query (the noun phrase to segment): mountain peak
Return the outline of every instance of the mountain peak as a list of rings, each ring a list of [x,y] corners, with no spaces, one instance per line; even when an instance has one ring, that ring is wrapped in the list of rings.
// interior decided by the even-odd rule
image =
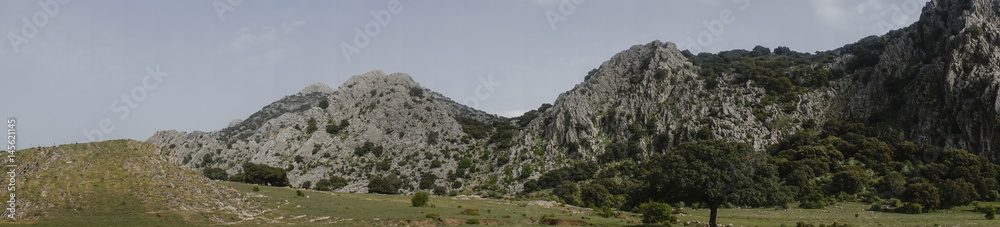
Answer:
[[[377,87],[399,85],[407,87],[421,87],[418,83],[412,79],[410,75],[403,73],[394,73],[386,75],[382,70],[373,70],[371,71],[353,76],[343,83],[340,88],[341,89],[365,88],[371,89]]]
[[[325,93],[332,93],[335,91],[327,85],[323,83],[316,83],[308,86],[304,88],[299,91],[299,94],[307,94],[316,92]]]

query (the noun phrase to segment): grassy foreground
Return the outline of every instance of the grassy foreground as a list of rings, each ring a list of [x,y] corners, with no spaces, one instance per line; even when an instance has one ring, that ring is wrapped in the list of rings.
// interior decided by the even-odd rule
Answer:
[[[538,202],[485,199],[466,197],[443,197],[431,196],[429,203],[436,207],[411,207],[409,195],[388,195],[337,193],[303,190],[309,198],[296,196],[295,189],[259,186],[259,193],[267,197],[258,197],[267,206],[275,209],[264,214],[258,219],[245,221],[237,224],[250,226],[281,224],[287,225],[326,226],[444,226],[463,225],[469,219],[477,219],[483,224],[526,226],[538,225],[543,215],[554,215],[555,219],[567,220],[559,224],[586,224],[600,226],[619,226],[639,224],[639,215],[625,212],[618,218],[602,218],[588,209],[572,207],[563,207],[553,204],[542,204]],[[871,206],[863,203],[841,203],[822,209],[804,209],[776,210],[772,208],[740,209],[721,209],[719,215],[719,222],[736,226],[793,226],[800,221],[818,226],[822,224],[828,225],[837,222],[854,226],[1000,226],[1000,220],[986,220],[983,214],[972,211],[972,206],[965,206],[923,214],[907,214],[865,211]],[[679,216],[680,225],[688,221],[708,222],[708,209],[693,210],[685,207],[685,214]],[[229,182],[222,182],[242,192],[252,192],[253,185]],[[460,214],[466,208],[478,209],[480,215],[476,216]],[[441,220],[426,218],[427,213],[440,214]]]
[[[605,218],[590,214],[588,209],[572,207],[561,207],[553,203],[542,204],[538,202],[501,200],[459,196],[455,197],[445,197],[431,196],[429,202],[435,207],[412,207],[410,203],[411,195],[387,195],[340,193],[308,190],[302,190],[309,197],[298,197],[295,192],[297,189],[259,186],[260,194],[267,196],[257,198],[267,206],[275,209],[258,216],[261,218],[237,223],[238,225],[263,226],[278,224],[285,225],[326,226],[334,225],[341,226],[444,226],[463,225],[470,219],[475,219],[485,225],[510,225],[517,226],[536,225],[544,215],[554,216],[563,223],[574,223],[607,226],[618,226],[638,223],[638,218],[627,214],[622,218]],[[221,183],[230,186],[242,192],[251,193],[253,185],[230,182]],[[478,210],[479,215],[459,214],[468,207]],[[440,216],[439,220],[426,217],[428,213],[434,213]]]

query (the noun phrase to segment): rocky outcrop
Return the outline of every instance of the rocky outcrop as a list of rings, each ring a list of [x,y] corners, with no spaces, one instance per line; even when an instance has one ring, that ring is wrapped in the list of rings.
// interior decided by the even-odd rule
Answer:
[[[501,118],[455,103],[441,95],[423,88],[408,75],[399,73],[386,75],[379,70],[352,77],[336,90],[321,84],[311,85],[295,95],[288,96],[263,108],[243,121],[233,122],[229,127],[213,132],[180,132],[172,130],[158,132],[146,141],[175,150],[169,159],[176,164],[199,170],[205,168],[223,168],[230,174],[237,174],[245,161],[288,169],[292,185],[297,186],[306,181],[316,182],[332,175],[344,177],[352,182],[344,191],[365,192],[369,175],[399,175],[407,182],[416,182],[423,173],[432,173],[443,179],[450,170],[454,170],[459,156],[441,155],[442,151],[465,151],[465,144],[457,139],[465,135],[454,117],[459,116],[498,122]],[[379,147],[380,153],[370,152],[360,156],[354,150],[363,147],[366,142]],[[430,166],[433,161],[441,162],[440,166]],[[320,107],[324,101],[328,106]]]

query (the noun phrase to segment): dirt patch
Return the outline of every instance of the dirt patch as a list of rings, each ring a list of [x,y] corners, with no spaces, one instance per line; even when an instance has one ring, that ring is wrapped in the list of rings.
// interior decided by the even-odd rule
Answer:
[[[589,225],[591,224],[584,221],[578,220],[572,220],[550,219],[545,219],[541,221],[541,224],[548,225],[572,226],[584,226]]]
[[[461,225],[465,223],[465,220],[461,219],[447,218],[441,218],[440,220],[444,225],[451,226],[456,226]]]

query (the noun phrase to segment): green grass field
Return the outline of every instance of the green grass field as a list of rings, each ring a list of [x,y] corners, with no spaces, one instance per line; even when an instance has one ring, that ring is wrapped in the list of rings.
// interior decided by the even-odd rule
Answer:
[[[316,226],[334,225],[343,226],[381,226],[385,225],[412,226],[458,225],[474,218],[485,224],[495,224],[521,226],[537,225],[542,215],[554,215],[555,219],[579,221],[598,226],[618,226],[639,224],[640,216],[624,211],[619,218],[604,218],[584,208],[552,206],[544,207],[528,201],[518,201],[461,197],[444,197],[432,196],[429,202],[436,207],[411,207],[409,195],[386,195],[338,193],[304,190],[308,198],[296,196],[295,189],[259,186],[259,193],[267,196],[258,198],[268,206],[276,209],[262,215],[260,219],[242,222],[238,225],[265,225],[282,224]],[[838,222],[855,226],[1000,226],[1000,220],[986,220],[983,214],[972,211],[972,206],[965,206],[923,214],[907,214],[865,211],[871,206],[863,203],[841,203],[822,209],[804,209],[776,210],[772,208],[742,209],[721,209],[719,215],[719,223],[737,226],[793,226],[800,221],[817,225]],[[685,207],[686,214],[679,216],[680,223],[691,221],[708,222],[708,209],[693,210]],[[242,192],[252,192],[253,185],[223,181],[224,185],[230,186]],[[466,208],[474,208],[480,211],[480,216],[474,216],[459,214]],[[440,214],[444,222],[424,217],[428,213]]]
[[[637,223],[639,219],[628,215],[624,218],[606,218],[589,214],[589,209],[570,207],[530,205],[528,201],[515,201],[466,197],[445,197],[431,196],[429,203],[435,207],[411,207],[409,195],[386,195],[339,193],[304,190],[308,198],[296,196],[296,189],[259,186],[259,193],[267,196],[258,198],[268,206],[277,208],[264,214],[258,219],[238,223],[242,225],[267,225],[280,224],[326,226],[330,225],[347,226],[372,226],[395,225],[428,226],[464,224],[468,219],[477,219],[483,224],[495,224],[521,226],[536,225],[543,215],[554,215],[555,219],[586,222],[594,225],[617,226]],[[222,183],[243,192],[252,192],[253,185],[229,182]],[[466,208],[477,209],[480,214],[476,216],[460,214]],[[426,217],[428,213],[437,213],[442,220],[436,220]]]

